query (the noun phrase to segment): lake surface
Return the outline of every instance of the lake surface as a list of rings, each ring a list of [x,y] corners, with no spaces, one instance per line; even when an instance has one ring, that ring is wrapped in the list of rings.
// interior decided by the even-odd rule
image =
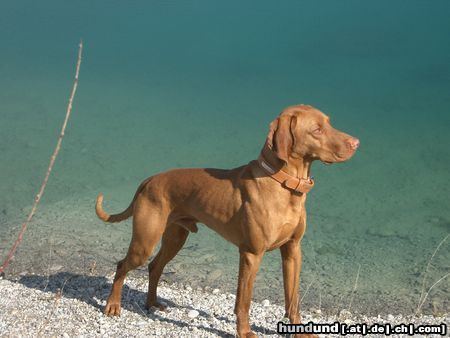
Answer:
[[[131,236],[130,221],[119,224],[105,224],[96,218],[93,207],[98,192],[105,193],[105,209],[112,213],[122,211],[130,202],[139,183],[148,176],[175,167],[206,167],[233,168],[256,158],[264,142],[269,123],[288,105],[303,103],[314,105],[330,116],[335,127],[361,139],[361,147],[350,162],[332,166],[312,165],[316,184],[308,199],[308,228],[303,244],[303,266],[301,290],[303,307],[336,313],[343,309],[363,313],[414,313],[422,294],[449,272],[450,238],[438,246],[450,232],[450,1],[362,1],[270,2],[163,1],[103,2],[22,1],[0,4],[0,252],[2,260],[12,244],[40,186],[61,127],[73,78],[78,42],[83,38],[84,50],[79,86],[63,145],[36,216],[8,273],[51,273],[61,270],[112,274],[115,262],[124,257]],[[163,279],[235,291],[238,267],[238,251],[203,225],[166,269]],[[283,302],[280,254],[276,251],[266,254],[255,287],[255,298]],[[450,278],[444,279],[432,288],[421,310],[426,313],[441,314],[450,308]]]

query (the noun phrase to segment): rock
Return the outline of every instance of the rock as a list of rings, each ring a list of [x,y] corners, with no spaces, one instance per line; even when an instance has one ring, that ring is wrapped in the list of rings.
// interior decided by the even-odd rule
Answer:
[[[345,309],[344,309],[340,311],[339,316],[342,318],[346,319],[351,317],[352,316],[350,311],[349,311]]]
[[[192,319],[196,318],[197,316],[198,318],[199,312],[196,310],[190,310],[188,313],[188,317]]]
[[[395,319],[393,315],[392,314],[388,314],[387,318],[389,322],[390,320],[391,322]]]
[[[215,288],[214,290],[213,288],[212,294],[217,294],[221,291],[219,289]]]
[[[215,260],[215,255],[213,254],[207,254],[203,256],[202,259],[206,262],[211,262]]]
[[[221,269],[216,269],[209,273],[207,277],[207,282],[211,284],[213,282],[217,279],[222,276],[223,272]]]
[[[288,317],[283,317],[281,321],[282,322],[286,324],[289,324],[290,322],[290,321]]]
[[[268,299],[264,299],[261,304],[265,307],[271,306],[270,305],[270,301]]]
[[[61,265],[54,265],[50,267],[50,271],[55,272],[60,270],[64,267]]]

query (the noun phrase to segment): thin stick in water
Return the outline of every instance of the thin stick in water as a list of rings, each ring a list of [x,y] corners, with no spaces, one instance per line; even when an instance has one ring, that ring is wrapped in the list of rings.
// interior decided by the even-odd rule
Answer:
[[[35,197],[33,206],[27,218],[23,224],[20,232],[17,239],[10,250],[6,258],[3,263],[0,267],[0,274],[4,273],[4,271],[12,259],[17,248],[21,242],[28,225],[31,221],[37,209],[39,203],[43,195],[51,172],[55,161],[60,149],[61,145],[65,132],[66,127],[71,113],[73,101],[77,88],[83,45],[81,40],[79,44],[78,56],[74,81],[66,112],[65,118],[62,127],[55,149],[51,157],[47,171],[38,193]]]

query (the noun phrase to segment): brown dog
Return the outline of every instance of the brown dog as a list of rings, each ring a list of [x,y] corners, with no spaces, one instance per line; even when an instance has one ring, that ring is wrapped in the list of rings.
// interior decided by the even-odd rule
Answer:
[[[147,307],[161,306],[157,301],[157,284],[165,266],[181,249],[190,232],[197,232],[196,222],[204,223],[239,248],[240,256],[239,274],[235,308],[237,319],[237,332],[240,337],[257,337],[250,329],[249,314],[253,284],[264,252],[281,248],[286,314],[291,323],[300,323],[299,304],[299,282],[301,266],[301,248],[300,243],[306,228],[306,213],[305,206],[306,194],[314,184],[310,176],[311,163],[316,159],[328,164],[345,161],[352,157],[359,144],[359,140],[333,128],[327,116],[311,106],[298,105],[286,108],[270,125],[270,129],[259,159],[237,168],[229,170],[215,169],[178,169],[165,172],[146,179],[139,187],[129,207],[120,214],[108,215],[102,208],[103,195],[97,197],[96,212],[99,218],[107,222],[119,222],[133,215],[133,231],[132,238],[126,257],[118,263],[113,286],[104,311],[108,315],[120,315],[121,291],[126,274],[146,262],[162,237],[161,249],[149,265],[149,282]],[[300,335],[307,338],[313,335]]]

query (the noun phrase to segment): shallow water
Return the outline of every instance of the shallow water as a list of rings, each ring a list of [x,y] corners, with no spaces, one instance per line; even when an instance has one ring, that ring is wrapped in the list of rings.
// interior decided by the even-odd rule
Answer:
[[[63,145],[40,208],[9,272],[51,272],[50,268],[85,269],[95,260],[97,272],[114,271],[114,261],[123,258],[130,238],[130,224],[103,225],[93,214],[93,201],[100,190],[105,194],[105,208],[112,213],[126,208],[140,182],[148,176],[173,167],[235,167],[255,158],[263,144],[270,121],[287,105],[302,103],[312,104],[331,116],[334,126],[360,138],[362,147],[350,162],[329,167],[318,164],[312,166],[317,185],[308,198],[308,229],[303,245],[302,293],[304,306],[332,312],[345,308],[362,312],[398,312],[409,314],[417,308],[426,269],[425,291],[449,271],[450,239],[442,244],[427,271],[427,265],[440,241],[450,232],[450,141],[450,43],[449,1],[435,1],[431,4],[419,1],[397,2],[320,1],[313,4],[288,1],[273,6],[271,2],[258,2],[258,6],[238,2],[214,3],[208,1],[152,2],[64,3],[54,1],[1,4],[0,27],[0,252],[4,257],[39,187],[61,126],[72,81],[78,41],[83,38],[85,48],[77,96]],[[198,234],[192,235],[180,255],[167,268],[166,278],[235,290],[238,251],[203,226]],[[282,300],[282,286],[279,253],[267,253],[257,280],[256,297]],[[448,312],[450,285],[448,277],[432,289],[423,308],[428,313]]]

